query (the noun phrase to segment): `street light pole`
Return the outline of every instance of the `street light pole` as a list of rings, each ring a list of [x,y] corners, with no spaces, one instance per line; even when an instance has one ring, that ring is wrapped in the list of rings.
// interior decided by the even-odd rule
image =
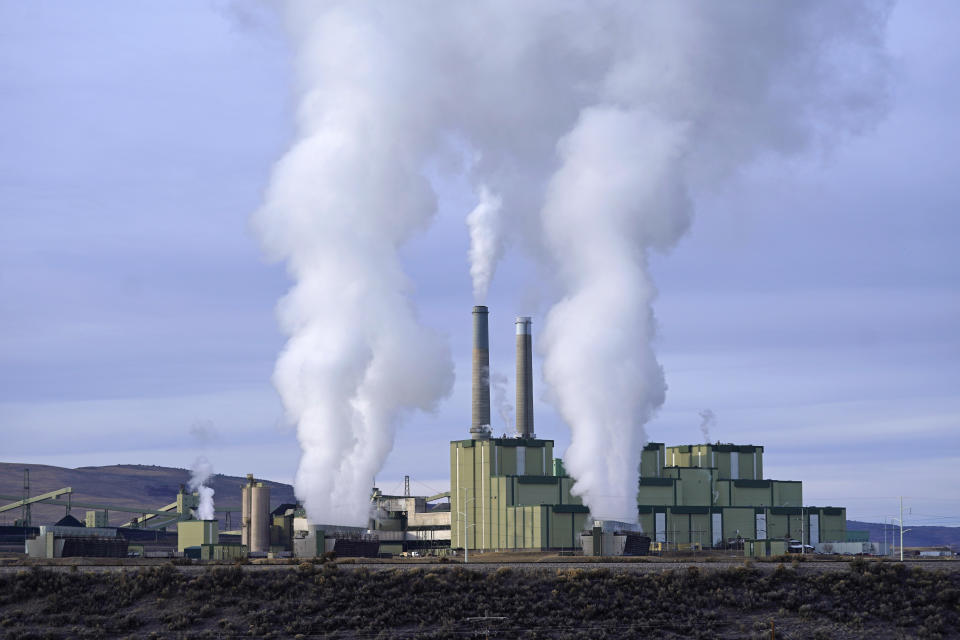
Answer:
[[[904,559],[903,544],[903,535],[911,529],[904,529],[903,512],[903,497],[899,496],[899,518],[888,516],[891,520],[895,520],[898,522],[900,531],[899,536],[900,556],[900,560],[902,563]]]
[[[901,519],[893,515],[887,515],[885,522],[885,530],[888,523],[891,527],[889,535],[889,543],[891,546],[895,546],[897,538],[897,533],[896,528],[900,528],[900,545],[901,549],[900,554],[901,562],[903,559],[903,554],[902,550],[903,542],[903,535],[912,529],[904,528],[902,516]],[[885,532],[885,540],[887,539],[886,530]],[[894,528],[894,523],[898,524]],[[887,555],[890,555],[888,550]]]
[[[469,511],[466,506],[468,504],[475,501],[476,497],[472,499],[465,499],[462,506],[464,511],[456,511],[460,515],[464,517],[464,563],[468,563],[469,559]],[[465,487],[460,489],[466,493],[471,490],[471,487]]]

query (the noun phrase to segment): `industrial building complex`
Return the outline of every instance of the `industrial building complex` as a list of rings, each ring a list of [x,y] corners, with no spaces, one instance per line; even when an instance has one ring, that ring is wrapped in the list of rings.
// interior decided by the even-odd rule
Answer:
[[[469,439],[451,441],[451,543],[454,548],[476,550],[557,550],[581,548],[593,554],[601,547],[586,539],[593,535],[622,533],[621,548],[634,530],[625,523],[589,522],[589,509],[571,491],[575,480],[566,474],[561,459],[553,457],[553,441],[535,437],[532,396],[532,334],[530,317],[516,319],[516,436],[509,438],[490,437],[488,309],[481,305],[473,309],[472,420]],[[804,507],[801,482],[763,479],[763,446],[716,444],[669,446],[651,442],[642,451],[637,494],[639,529],[663,549],[743,547],[746,541],[776,539],[814,547],[823,541],[846,541],[846,513],[843,507]],[[767,551],[754,545],[757,554]]]
[[[643,448],[637,479],[637,524],[591,520],[589,509],[573,491],[575,479],[566,474],[562,460],[554,456],[554,441],[535,435],[533,405],[532,325],[529,317],[516,318],[516,434],[496,437],[491,432],[489,313],[486,306],[473,307],[472,395],[471,424],[465,438],[450,441],[450,489],[430,496],[411,496],[408,478],[403,495],[387,495],[374,487],[371,497],[371,516],[366,528],[310,522],[301,504],[283,503],[271,509],[269,488],[249,474],[241,492],[241,507],[218,507],[217,512],[241,511],[239,530],[221,529],[218,520],[197,520],[198,496],[180,489],[174,502],[154,510],[125,508],[140,514],[124,527],[109,528],[104,508],[125,509],[93,504],[83,524],[69,516],[55,526],[31,528],[24,549],[32,556],[104,555],[109,556],[179,554],[206,560],[233,560],[246,557],[382,556],[469,553],[512,550],[599,554],[642,553],[653,550],[741,549],[750,556],[839,547],[847,541],[845,508],[804,505],[801,481],[765,479],[762,446],[714,443],[671,446],[651,442]],[[29,505],[42,502],[72,507],[70,487],[0,506],[0,512],[18,509],[29,515]],[[164,533],[167,526],[176,524],[177,533]]]
[[[763,479],[763,447],[754,445],[710,444],[674,446],[667,447],[661,443],[649,443],[642,452],[638,493],[639,524],[655,541],[675,546],[721,547],[734,545],[741,546],[748,540],[796,540],[798,544],[816,546],[822,541],[846,541],[846,512],[844,508],[803,506],[801,481]]]

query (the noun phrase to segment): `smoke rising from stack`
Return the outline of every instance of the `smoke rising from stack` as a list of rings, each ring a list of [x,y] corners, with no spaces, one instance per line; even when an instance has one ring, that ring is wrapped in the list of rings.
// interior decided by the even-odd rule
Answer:
[[[192,467],[192,471],[188,486],[191,492],[197,492],[199,496],[199,503],[197,509],[197,517],[201,520],[211,520],[215,519],[214,503],[214,489],[205,485],[207,481],[213,474],[213,469],[211,464],[206,458],[201,456],[196,459]]]
[[[710,429],[716,424],[716,417],[714,413],[711,409],[705,409],[699,412],[699,415],[701,419],[700,428],[703,437],[703,441],[706,445],[710,443]]]
[[[525,248],[554,276],[558,299],[548,314],[539,344],[550,396],[573,433],[564,461],[595,517],[635,522],[635,483],[645,426],[665,400],[666,382],[654,352],[656,289],[648,269],[651,254],[670,250],[689,228],[695,200],[760,157],[798,153],[862,130],[881,116],[887,65],[882,40],[889,3],[857,0],[794,3],[746,2],[737,4],[692,2],[573,4],[551,1],[462,3],[301,2],[284,5],[296,60],[298,101],[298,138],[276,168],[256,225],[270,253],[285,261],[296,284],[280,306],[281,325],[291,338],[277,364],[275,382],[298,431],[304,452],[296,487],[311,513],[362,522],[369,482],[390,449],[397,420],[412,409],[429,409],[450,389],[449,351],[416,317],[397,251],[412,234],[429,223],[436,203],[424,170],[429,161],[461,159],[481,201],[469,216],[471,273],[478,302],[484,298],[504,245]]]
[[[496,264],[502,252],[501,206],[503,201],[486,187],[482,186],[479,191],[480,201],[467,217],[467,222],[470,234],[470,246],[469,255],[471,276],[473,283],[474,299],[480,304],[486,300],[487,293],[496,268]]]

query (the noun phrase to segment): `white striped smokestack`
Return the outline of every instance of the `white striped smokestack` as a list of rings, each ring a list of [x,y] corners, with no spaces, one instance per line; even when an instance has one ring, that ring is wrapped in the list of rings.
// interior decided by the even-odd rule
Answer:
[[[533,398],[532,379],[532,322],[530,317],[517,317],[516,322],[516,428],[518,436],[524,438],[534,438]]]
[[[473,311],[473,342],[472,365],[472,419],[470,431],[472,439],[484,439],[489,438],[491,421],[490,416],[490,378],[489,355],[488,322],[488,308],[484,306],[474,306]]]

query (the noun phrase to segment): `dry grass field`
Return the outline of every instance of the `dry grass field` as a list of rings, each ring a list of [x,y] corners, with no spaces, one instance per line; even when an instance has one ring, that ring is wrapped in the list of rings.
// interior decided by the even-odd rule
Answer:
[[[142,637],[223,638],[231,637],[320,638],[466,637],[519,638],[770,638],[772,622],[776,638],[950,638],[960,636],[960,573],[882,562],[855,561],[837,571],[808,571],[803,563],[711,569],[688,567],[651,572],[585,568],[485,567],[483,571],[448,565],[373,570],[369,567],[306,563],[281,571],[253,571],[248,567],[191,567],[187,573],[172,565],[107,572],[29,568],[0,575],[0,635],[6,638]]]

